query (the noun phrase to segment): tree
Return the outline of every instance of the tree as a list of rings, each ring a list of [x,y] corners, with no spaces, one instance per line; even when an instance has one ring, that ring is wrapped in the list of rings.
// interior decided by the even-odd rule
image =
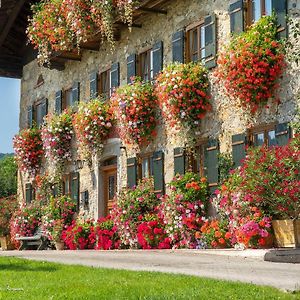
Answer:
[[[17,166],[16,164],[13,156],[7,156],[1,159],[0,160],[0,198],[5,197],[16,194],[17,190]]]

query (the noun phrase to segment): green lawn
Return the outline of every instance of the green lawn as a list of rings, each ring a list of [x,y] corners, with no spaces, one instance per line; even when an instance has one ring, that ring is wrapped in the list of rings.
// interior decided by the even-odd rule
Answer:
[[[300,294],[288,294],[269,287],[261,287],[253,285],[236,283],[200,278],[192,276],[175,275],[146,272],[137,272],[117,270],[102,269],[78,266],[72,266],[43,262],[37,262],[20,259],[0,257],[0,299],[22,299],[27,300],[32,299],[36,300],[45,299],[112,299],[116,300],[123,299],[300,299]]]

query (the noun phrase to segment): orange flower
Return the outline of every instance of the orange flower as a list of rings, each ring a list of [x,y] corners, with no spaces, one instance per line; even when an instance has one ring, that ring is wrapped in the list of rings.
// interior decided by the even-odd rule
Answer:
[[[203,177],[199,180],[203,183],[206,183],[207,181],[208,180],[204,177]]]
[[[231,233],[230,232],[226,232],[225,237],[226,239],[230,239],[231,237]]]
[[[225,240],[222,238],[221,238],[217,241],[219,241],[219,243],[223,245],[224,243],[225,245]]]
[[[216,231],[215,233],[215,237],[220,238],[222,235],[220,231]]]
[[[195,237],[196,239],[200,239],[201,237],[201,232],[197,231],[196,233],[195,231]],[[202,229],[202,228],[201,227],[201,229]]]

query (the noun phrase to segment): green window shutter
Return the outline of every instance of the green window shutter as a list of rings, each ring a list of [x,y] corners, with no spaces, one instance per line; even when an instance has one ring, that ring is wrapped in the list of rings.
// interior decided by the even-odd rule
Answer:
[[[79,209],[79,201],[80,183],[80,177],[78,172],[75,172],[71,174],[71,198],[77,205],[77,209]]]
[[[230,32],[232,33],[236,33],[238,34],[244,31],[244,13],[243,0],[239,0],[235,2],[231,4],[230,4],[229,8],[230,24]]]
[[[232,156],[234,164],[234,168],[241,166],[241,161],[245,158],[246,154],[246,148],[245,150],[246,144],[246,134],[244,133],[240,134],[237,134],[232,136]]]
[[[173,34],[172,39],[172,58],[173,62],[185,63],[184,62],[184,42],[185,34],[184,30],[181,30]]]
[[[79,103],[80,99],[80,84],[79,82],[75,82],[73,85],[72,90],[72,106],[76,106]]]
[[[132,188],[137,185],[137,160],[134,156],[133,158],[128,158],[127,161],[127,186],[130,188]]]
[[[275,129],[276,143],[278,146],[282,146],[286,145],[291,137],[291,131],[290,127],[288,123],[282,123],[277,125],[276,124]]]
[[[110,75],[110,84],[111,92],[118,87],[119,87],[120,83],[120,76],[119,63],[115,63],[111,66]]]
[[[33,105],[29,105],[27,108],[27,122],[28,128],[32,128],[33,126],[33,113],[34,109]]]
[[[208,69],[212,68],[216,66],[216,18],[214,14],[209,16],[205,17],[204,21],[205,31],[205,65]]]
[[[217,140],[209,140],[205,148],[204,154],[204,158],[205,174],[206,174],[209,186],[210,192],[213,193],[216,189],[218,185],[219,177],[218,160],[219,148],[219,144]]]
[[[91,74],[90,75],[90,99],[93,99],[97,97],[98,95],[98,74],[99,73],[95,72]]]
[[[286,38],[287,36],[287,23],[286,19],[287,13],[287,1],[285,0],[272,0],[272,8],[275,12],[277,16],[278,30],[278,31],[279,38]]]
[[[164,180],[164,153],[161,151],[157,151],[156,153],[155,151],[152,157],[153,168],[154,186],[154,192],[157,194],[164,194],[165,187]]]
[[[162,71],[163,65],[163,43],[164,42],[160,41],[153,46],[152,53],[152,58],[153,74],[153,78],[154,78]]]
[[[57,91],[55,95],[55,113],[57,114],[61,114],[62,112],[62,90],[58,91]]]
[[[131,54],[127,59],[127,82],[128,84],[131,83],[131,78],[135,76],[136,76],[136,54]]]
[[[58,183],[55,183],[52,188],[52,196],[54,197],[58,197],[59,195],[59,188]]]
[[[185,152],[183,148],[179,147],[174,149],[174,175],[178,175],[177,174],[181,175],[185,174]]]
[[[33,190],[32,185],[31,183],[27,183],[25,186],[25,198],[26,204],[30,204],[32,202],[33,198]]]

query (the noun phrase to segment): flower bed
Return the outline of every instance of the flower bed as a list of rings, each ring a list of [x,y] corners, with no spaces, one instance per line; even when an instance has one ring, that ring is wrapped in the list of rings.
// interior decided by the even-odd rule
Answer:
[[[171,244],[173,248],[196,248],[198,244],[196,237],[196,232],[199,231],[205,220],[206,220],[208,187],[206,178],[200,178],[197,174],[191,173],[187,173],[183,176],[176,176],[170,184],[171,192],[163,198],[160,208],[160,216],[164,221],[167,234],[171,240]]]
[[[240,99],[242,107],[249,108],[253,114],[260,107],[267,104],[268,99],[274,99],[277,103],[278,99],[275,95],[276,88],[278,87],[278,80],[283,71],[285,65],[284,61],[283,48],[282,43],[277,40],[277,25],[275,16],[264,16],[248,30],[238,36],[233,36],[230,43],[220,54],[218,60],[218,66],[216,74],[223,83],[229,96]]]
[[[196,128],[199,124],[200,120],[204,118],[207,112],[211,110],[211,105],[209,101],[208,89],[209,85],[207,73],[203,66],[200,64],[193,63],[185,64],[174,63],[167,66],[157,78],[155,91],[157,95],[160,108],[169,126],[178,128],[182,125],[188,128]]]
[[[16,160],[21,170],[28,173],[29,175],[34,177],[39,170],[41,165],[43,155],[44,155],[42,139],[41,138],[41,131],[36,128],[31,128],[33,129],[28,129],[22,130],[19,134],[15,136],[13,141],[14,149],[16,156]]]
[[[72,156],[71,147],[71,143],[73,132],[72,116],[69,112],[65,111],[60,115],[56,115],[48,114],[46,120],[46,124],[42,130],[42,134],[43,146],[45,150],[45,155],[50,161],[54,163],[57,168],[61,171],[61,169],[66,162],[67,161],[71,161]]]
[[[80,103],[78,111],[74,116],[73,122],[74,126],[79,142],[79,146],[84,157],[90,160],[92,155],[102,152],[104,140],[107,138],[112,127],[113,121],[113,115],[111,110],[108,104],[98,99],[94,99],[89,102],[85,103]]]
[[[156,136],[156,113],[155,113],[157,102],[153,92],[153,88],[150,82],[142,82],[139,78],[135,78],[130,85],[128,85],[118,88],[112,97],[112,100],[116,108],[115,112],[116,114],[116,119],[119,120],[120,125],[119,129],[121,138],[127,142],[132,144],[136,144],[140,146],[145,145],[152,141],[153,137]]]

